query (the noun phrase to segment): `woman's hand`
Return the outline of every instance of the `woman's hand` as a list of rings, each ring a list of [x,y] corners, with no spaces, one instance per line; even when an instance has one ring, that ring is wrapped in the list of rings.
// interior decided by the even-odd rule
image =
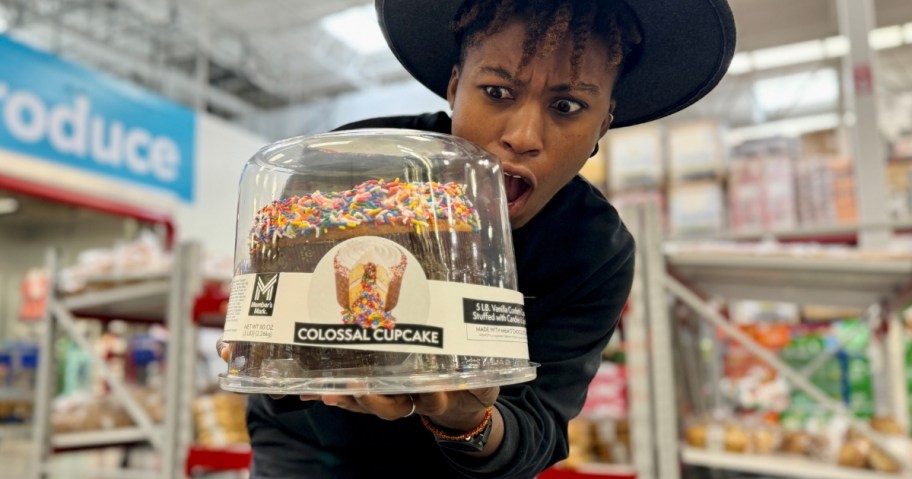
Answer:
[[[475,427],[483,420],[486,408],[493,405],[499,393],[499,387],[477,389],[413,394],[379,395],[375,394],[357,395],[301,395],[300,400],[318,400],[327,405],[338,407],[354,412],[375,415],[386,420],[394,420],[417,413],[425,416],[434,424],[458,431],[468,431]]]
[[[475,427],[483,420],[486,408],[494,404],[499,394],[499,387],[428,393],[383,395],[374,394],[354,395],[300,395],[302,401],[321,401],[325,404],[358,413],[371,414],[386,420],[393,420],[417,414],[425,415],[433,424],[457,431],[468,431]],[[223,341],[221,337],[217,341],[216,348],[221,358],[227,362],[230,357],[232,345]],[[283,396],[270,395],[275,399]]]
[[[223,337],[220,336],[217,340],[216,345],[216,349],[219,355],[223,361],[227,363],[230,358],[232,350],[232,344],[223,341]]]

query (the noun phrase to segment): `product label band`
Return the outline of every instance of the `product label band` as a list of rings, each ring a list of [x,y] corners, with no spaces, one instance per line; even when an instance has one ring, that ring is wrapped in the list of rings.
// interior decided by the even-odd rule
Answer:
[[[438,348],[443,348],[443,329],[438,327],[406,325],[391,329],[370,329],[355,325],[343,325],[337,326],[308,323],[295,323],[295,342],[302,344],[399,344],[432,346]]]
[[[494,325],[516,327],[525,327],[525,316],[522,304],[488,301],[481,301],[476,299],[464,298],[463,303],[464,319],[466,323]]]
[[[289,345],[308,345],[402,353],[419,353],[529,359],[522,293],[497,287],[427,279],[421,264],[411,253],[392,241],[377,237],[358,237],[338,244],[323,256],[312,273],[286,272],[265,272],[240,275],[233,279],[224,336],[225,341],[245,341]]]

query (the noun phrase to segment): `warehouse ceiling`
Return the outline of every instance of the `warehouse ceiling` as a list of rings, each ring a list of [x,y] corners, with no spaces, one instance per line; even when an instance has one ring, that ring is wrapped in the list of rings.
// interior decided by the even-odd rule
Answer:
[[[11,36],[74,61],[123,78],[185,104],[202,108],[231,120],[252,113],[320,99],[410,78],[376,36],[363,38],[373,49],[361,50],[328,33],[326,17],[363,5],[361,12],[372,16],[372,6],[361,0],[0,0],[0,31],[5,30]],[[839,34],[836,0],[731,0],[739,30],[739,51],[750,51],[779,45],[829,37]],[[912,62],[908,50],[912,49],[912,39],[905,46],[884,53],[882,84],[891,91],[911,91],[912,85]],[[912,22],[912,0],[874,0],[878,26],[901,25]],[[709,112],[724,111],[731,102],[731,95],[724,92],[712,95],[702,110]],[[350,38],[371,30],[356,23],[348,28]],[[729,81],[729,88],[738,88],[739,81]]]

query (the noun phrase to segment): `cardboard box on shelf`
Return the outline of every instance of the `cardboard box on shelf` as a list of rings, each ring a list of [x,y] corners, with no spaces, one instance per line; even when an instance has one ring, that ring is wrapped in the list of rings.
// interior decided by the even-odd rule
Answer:
[[[773,230],[782,230],[798,227],[798,217],[796,200],[794,162],[792,158],[784,155],[772,155],[764,159],[765,203],[765,228]]]
[[[799,219],[803,226],[827,226],[857,223],[857,201],[853,165],[849,158],[838,156],[816,156],[807,158],[803,158],[796,163],[796,189]]]
[[[798,225],[798,214],[796,200],[794,168],[792,158],[782,155],[748,158],[737,158],[730,163],[729,187],[728,194],[730,227],[732,232],[770,231],[794,228]]]
[[[799,138],[800,144],[799,154],[801,158],[806,158],[818,156],[836,156],[845,155],[849,152],[844,128],[839,127],[802,134]]]
[[[887,178],[889,206],[889,216],[892,218],[907,218],[912,215],[912,190],[910,190],[910,177],[912,177],[912,161],[907,161],[892,161],[887,164]]]
[[[657,123],[652,124],[640,125],[611,132],[606,138],[609,178],[609,188],[614,192],[626,190],[631,188],[656,187],[664,184],[665,170],[665,150],[663,146],[663,127]]]
[[[633,218],[626,218],[627,213],[633,208],[641,205],[654,204],[658,206],[660,218],[660,224],[663,232],[668,232],[668,224],[666,202],[666,196],[663,190],[657,187],[648,188],[632,189],[621,191],[616,191],[611,195],[610,200],[611,204],[617,209],[621,216],[626,221],[633,221]]]
[[[894,160],[912,160],[912,131],[908,131],[903,133],[892,141],[890,147],[890,158]]]
[[[736,158],[730,163],[729,180],[729,217],[731,232],[747,232],[764,230],[766,213],[764,202],[765,194],[764,171],[762,162],[755,158]]]
[[[669,146],[669,170],[672,181],[681,181],[711,178],[722,178],[725,172],[726,152],[723,139],[724,135],[724,129],[718,121],[707,119],[674,124],[668,128]]]
[[[799,146],[797,139],[782,137],[772,137],[747,141],[733,148],[731,153],[732,159],[729,166],[729,189],[730,227],[733,232],[749,232],[794,229],[798,224],[798,215],[796,201],[794,163]]]
[[[672,185],[669,192],[668,209],[670,231],[672,235],[683,236],[717,235],[723,232],[726,226],[726,211],[722,184],[716,181],[701,181],[689,183],[679,183]]]
[[[835,220],[836,224],[852,224],[858,222],[858,214],[855,177],[852,161],[845,158],[841,158],[828,164],[833,175],[833,199],[835,207]]]

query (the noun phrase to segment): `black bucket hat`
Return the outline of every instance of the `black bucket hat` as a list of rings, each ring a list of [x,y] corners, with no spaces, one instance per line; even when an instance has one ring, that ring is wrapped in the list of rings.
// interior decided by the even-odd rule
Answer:
[[[633,63],[626,66],[612,93],[617,102],[612,128],[634,125],[661,118],[686,108],[710,92],[724,76],[734,54],[736,33],[732,12],[726,0],[624,0],[637,17],[643,38]],[[393,53],[411,75],[435,93],[445,98],[452,67],[458,60],[458,46],[450,26],[463,0],[375,0],[380,26]]]

